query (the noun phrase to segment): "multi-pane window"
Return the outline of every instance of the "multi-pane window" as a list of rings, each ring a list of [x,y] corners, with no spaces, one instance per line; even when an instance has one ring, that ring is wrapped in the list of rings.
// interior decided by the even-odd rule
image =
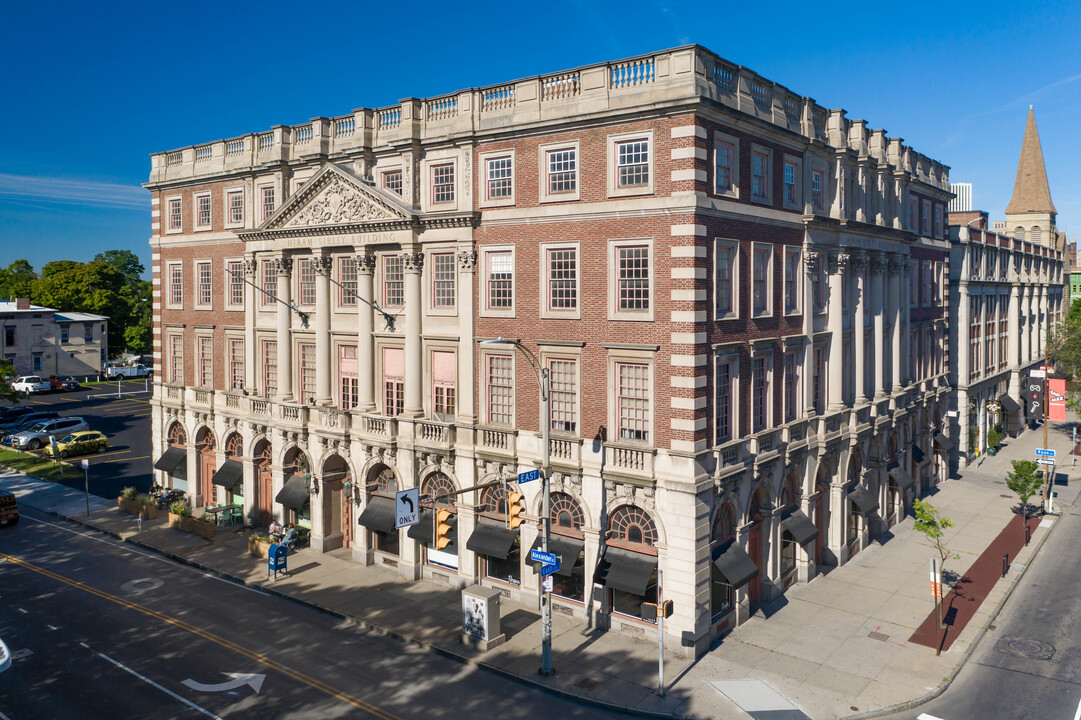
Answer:
[[[796,163],[784,162],[784,200],[785,204],[794,205],[797,201],[796,195],[797,171]]]
[[[275,209],[275,188],[269,186],[261,188],[261,220],[264,221],[272,215]]]
[[[383,400],[384,414],[388,416],[396,416],[402,414],[404,407],[404,350],[400,348],[384,348],[383,355]]]
[[[69,343],[69,333],[70,329],[68,324],[63,324],[60,328],[61,339],[61,343],[65,344]]]
[[[649,251],[648,246],[620,246],[617,250],[618,273],[617,304],[619,311],[633,311],[648,310],[650,306]]]
[[[404,303],[404,273],[402,259],[397,255],[385,255],[383,259],[383,306],[388,307],[401,307]]]
[[[455,198],[455,189],[454,166],[452,163],[437,165],[432,167],[432,203],[446,203],[453,202]]]
[[[447,422],[453,421],[456,411],[456,370],[455,353],[446,351],[434,351],[432,355],[432,403],[434,419]]]
[[[548,309],[554,311],[568,311],[577,309],[577,285],[578,281],[577,266],[577,248],[554,248],[547,250],[548,282]]]
[[[823,347],[815,347],[813,351],[813,376],[812,380],[813,388],[813,404],[815,412],[820,415],[824,413],[825,405],[825,351]],[[870,366],[871,362],[866,364]]]
[[[299,364],[301,401],[310,403],[317,393],[316,378],[316,346],[311,343],[301,343],[299,347]]]
[[[798,311],[799,305],[799,284],[800,252],[799,248],[786,248],[784,266],[784,310],[786,314]]]
[[[720,444],[732,438],[733,416],[733,400],[732,385],[733,380],[732,365],[730,361],[724,361],[717,364],[716,373],[716,443]]]
[[[1008,296],[1001,296],[999,300],[1001,311],[999,315],[999,340],[998,363],[1000,369],[1005,368],[1008,363],[1008,321],[1007,317],[1008,313]]]
[[[922,235],[926,236],[930,235],[930,202],[923,199],[921,207],[921,225],[920,230]]]
[[[753,251],[752,266],[752,310],[755,315],[766,314],[769,309],[769,289],[768,285],[771,249],[767,247],[755,247]]]
[[[175,384],[179,384],[183,383],[183,335],[169,335],[169,382]]]
[[[353,345],[340,345],[339,350],[339,407],[343,410],[349,410],[356,407],[358,403],[359,381],[358,377],[357,346]]]
[[[351,256],[347,256],[339,259],[338,268],[340,288],[339,287],[340,306],[356,306],[357,302],[357,271],[356,258]]]
[[[997,300],[996,296],[989,296],[986,302],[985,327],[985,365],[987,373],[992,373],[996,367],[995,347],[996,349],[995,336],[995,331]]]
[[[768,419],[767,415],[768,409],[767,403],[768,399],[768,383],[766,375],[766,358],[762,357],[752,358],[751,414],[752,432],[756,432],[765,429]]]
[[[432,306],[437,309],[454,308],[456,303],[456,275],[455,258],[453,253],[435,253],[431,255],[432,279]]]
[[[400,195],[402,194],[402,170],[395,170],[382,173],[382,178],[383,188],[388,191]]]
[[[229,293],[228,298],[229,304],[235,306],[243,306],[244,302],[244,284],[243,265],[241,261],[230,261],[226,263],[226,281]]]
[[[815,169],[812,173],[811,185],[812,197],[812,203],[814,210],[820,212],[824,210],[824,191],[823,186],[824,176],[823,172]]]
[[[566,148],[562,149],[549,151],[547,155],[548,179],[548,194],[569,193],[577,191],[577,175],[576,148]]]
[[[509,198],[513,196],[513,160],[510,156],[490,159],[486,161],[487,171],[487,199],[493,199]]]
[[[649,441],[650,404],[649,393],[649,366],[644,364],[620,363],[616,365],[617,377],[617,405],[619,432],[619,438],[626,440]]]
[[[646,185],[649,183],[649,140],[633,140],[635,141],[620,142],[616,144],[617,155],[618,187],[622,188]]]
[[[918,273],[920,276],[920,294],[919,301],[921,306],[930,308],[932,300],[932,292],[933,280],[932,271],[933,269],[932,262],[928,260],[921,260],[918,266]],[[917,274],[915,270],[913,274]]]
[[[488,355],[486,364],[487,410],[487,422],[492,425],[511,426],[513,419],[513,358],[508,355]]]
[[[93,323],[84,323],[84,342],[93,342]]]
[[[196,264],[197,286],[197,301],[199,305],[208,306],[212,303],[212,295],[211,262],[200,262]]]
[[[182,305],[183,301],[183,269],[180,263],[169,264],[169,305]]]
[[[751,164],[752,196],[758,199],[766,199],[768,196],[768,157],[766,153],[760,152],[752,152]]]
[[[182,198],[170,198],[168,201],[168,229],[178,231],[182,229]]]
[[[197,217],[197,226],[202,227],[209,227],[211,223],[211,199],[210,195],[201,195],[196,197]]]
[[[796,358],[794,353],[786,353],[784,356],[783,366],[784,378],[784,416],[786,422],[794,420],[796,415],[797,399],[797,389]]]
[[[970,297],[970,327],[969,364],[970,378],[980,377],[980,349],[981,331],[982,325],[980,321],[980,315],[981,305],[979,297]]]
[[[277,374],[277,341],[264,341],[262,345],[262,355],[263,383],[264,397],[271,397],[275,395],[278,389]]]
[[[229,358],[228,356],[229,387],[234,390],[243,388],[244,378],[244,339],[231,338],[229,341]]]
[[[204,388],[213,386],[213,341],[212,337],[204,336],[198,337],[198,366],[199,386]]]
[[[510,250],[504,251],[494,251],[486,254],[487,264],[486,274],[487,296],[487,305],[488,309],[504,310],[513,308],[514,289],[513,284],[513,256]]]
[[[734,148],[732,144],[725,142],[717,142],[715,152],[715,180],[716,192],[719,194],[730,192],[733,188],[733,170]]]
[[[244,195],[242,190],[232,190],[227,192],[227,201],[228,215],[230,224],[242,224],[244,220]]]
[[[312,259],[301,259],[298,263],[299,303],[304,306],[314,306],[316,303],[316,295],[315,266]]]
[[[735,270],[737,248],[733,245],[724,245],[718,244],[716,251],[716,268],[715,279],[716,311],[718,316],[723,316],[733,312],[735,307],[734,298],[734,287],[733,278]]]
[[[943,209],[941,205],[935,205],[935,238],[942,238],[944,230],[943,223]]]
[[[825,309],[826,299],[825,295],[826,285],[826,280],[824,264],[824,259],[820,259],[811,281],[812,283],[812,298],[815,312],[819,312]]]
[[[261,290],[260,305],[269,305],[273,303],[276,296],[277,268],[273,260],[263,260],[261,263]]]
[[[914,232],[918,231],[916,224],[917,220],[916,219],[918,202],[916,198],[909,198],[908,207],[908,224],[907,226],[910,231]]]
[[[577,428],[576,422],[577,386],[576,361],[569,359],[550,359],[548,363],[549,377],[549,400],[551,423],[551,430],[559,432],[574,433]]]

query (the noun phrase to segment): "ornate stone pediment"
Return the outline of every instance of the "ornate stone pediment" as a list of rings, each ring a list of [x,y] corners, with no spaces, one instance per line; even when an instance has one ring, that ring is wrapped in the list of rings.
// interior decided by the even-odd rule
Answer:
[[[289,230],[363,224],[377,224],[410,222],[410,214],[405,208],[396,206],[393,200],[382,197],[379,191],[370,187],[337,166],[328,163],[261,227],[260,231]]]

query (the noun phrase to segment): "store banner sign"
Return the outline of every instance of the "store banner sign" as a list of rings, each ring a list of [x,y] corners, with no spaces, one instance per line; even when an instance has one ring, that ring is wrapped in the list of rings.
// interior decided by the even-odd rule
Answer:
[[[1052,421],[1066,421],[1066,380],[1052,378],[1048,380],[1049,388],[1049,419]]]

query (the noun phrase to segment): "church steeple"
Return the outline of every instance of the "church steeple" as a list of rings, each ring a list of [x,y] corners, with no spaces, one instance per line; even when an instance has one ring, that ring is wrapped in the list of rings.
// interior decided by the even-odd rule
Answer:
[[[1057,212],[1052,201],[1046,174],[1040,141],[1033,110],[1030,104],[1018,168],[1012,197],[1005,211],[1007,216],[1029,213],[1050,213],[1054,222],[1054,216]]]

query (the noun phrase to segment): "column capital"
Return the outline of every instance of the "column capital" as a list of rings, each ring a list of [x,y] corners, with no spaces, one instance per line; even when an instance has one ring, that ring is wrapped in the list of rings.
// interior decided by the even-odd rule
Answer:
[[[423,266],[424,256],[423,252],[403,252],[398,255],[402,260],[404,272],[420,273]]]
[[[803,252],[804,262],[808,273],[816,273],[818,270],[818,266],[819,262],[822,258],[822,253],[815,250],[809,250],[805,249]]]
[[[293,262],[292,258],[283,256],[275,258],[273,262],[278,275],[290,275],[293,267]]]
[[[373,274],[376,263],[376,256],[368,252],[358,252],[355,256],[356,269],[359,274]]]
[[[827,266],[827,271],[830,275],[844,273],[847,269],[849,261],[849,255],[845,253],[830,253],[828,257]]]
[[[886,269],[886,260],[878,253],[869,254],[868,260],[869,268],[872,275],[880,275],[884,273]]]
[[[325,275],[331,270],[333,262],[331,257],[329,255],[316,252],[311,259],[314,269],[318,274]]]
[[[247,258],[243,260],[243,271],[246,276],[254,276],[256,273],[257,265],[256,261],[252,258]]]
[[[457,253],[457,258],[460,270],[472,272],[476,269],[477,253],[472,251],[461,251]]]
[[[867,260],[866,255],[862,252],[850,252],[848,255],[848,264],[849,268],[858,273],[861,272],[865,268]]]
[[[896,254],[891,254],[886,260],[888,272],[891,276],[895,276],[901,273],[903,266],[903,261]]]

